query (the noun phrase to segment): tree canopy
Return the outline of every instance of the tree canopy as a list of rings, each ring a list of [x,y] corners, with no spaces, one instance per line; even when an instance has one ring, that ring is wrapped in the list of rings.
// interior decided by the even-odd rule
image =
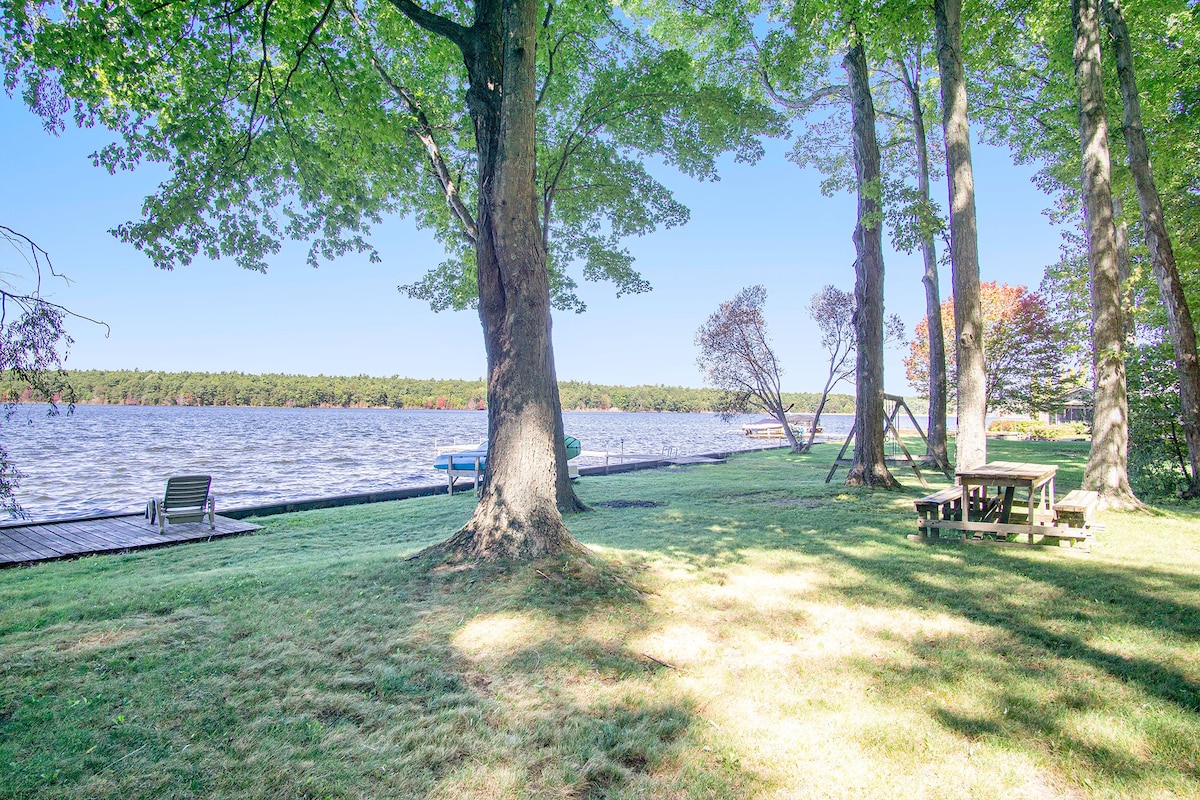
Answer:
[[[766,291],[760,284],[743,289],[734,299],[722,303],[697,332],[695,341],[700,350],[697,363],[707,383],[723,393],[721,409],[725,413],[740,412],[749,409],[760,409],[777,419],[794,453],[803,450],[786,416],[792,406],[784,404],[781,386],[782,369],[772,347],[763,310],[766,300]]]
[[[386,217],[407,216],[434,233],[447,249],[447,261],[400,288],[440,309],[475,306],[476,170],[475,133],[467,105],[461,56],[449,40],[415,24],[387,0],[355,5],[274,0],[264,3],[169,3],[143,9],[134,4],[77,3],[56,14],[49,2],[6,2],[2,22],[6,86],[17,90],[52,131],[71,121],[110,128],[118,138],[93,155],[96,165],[115,171],[161,161],[171,173],[142,207],[142,218],[118,225],[113,232],[167,270],[201,257],[234,259],[244,268],[265,271],[286,239],[308,242],[308,260],[314,266],[354,251],[378,259],[370,231]],[[685,52],[657,45],[601,2],[549,5],[538,29],[537,191],[555,305],[583,311],[574,275],[612,282],[619,294],[649,290],[621,239],[685,223],[689,212],[645,166],[646,157],[658,158],[697,179],[716,179],[716,158],[725,151],[752,162],[763,152],[757,134],[781,130],[779,118],[736,88],[702,75]]]
[[[551,335],[551,305],[581,306],[563,267],[581,259],[584,275],[615,280],[622,292],[648,288],[619,244],[620,237],[683,221],[684,211],[630,154],[655,155],[695,175],[711,178],[715,156],[730,149],[751,160],[762,151],[754,136],[775,123],[771,114],[732,88],[706,84],[690,59],[653,44],[605,2],[542,6],[537,0],[484,0],[427,8],[410,0],[314,5],[287,0],[256,3],[58,6],[31,0],[3,6],[5,78],[53,128],[71,111],[79,124],[103,124],[119,137],[94,157],[112,171],[148,160],[167,163],[170,176],[144,204],[142,218],[115,230],[165,269],[203,255],[234,258],[246,268],[263,270],[286,238],[308,242],[310,264],[355,251],[379,258],[370,241],[371,229],[386,216],[410,215],[442,239],[450,257],[436,276],[404,287],[437,307],[468,306],[475,291],[488,361],[489,452],[481,500],[470,522],[439,551],[448,558],[535,558],[559,552],[580,553],[560,514],[583,509],[568,480]]]

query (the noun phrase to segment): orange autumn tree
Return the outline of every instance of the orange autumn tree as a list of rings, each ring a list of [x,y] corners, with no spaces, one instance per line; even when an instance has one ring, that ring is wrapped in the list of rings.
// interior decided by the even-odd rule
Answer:
[[[1080,370],[1069,369],[1081,344],[1069,341],[1066,327],[1057,324],[1045,299],[1024,287],[993,282],[981,283],[986,404],[988,410],[1022,413],[1052,410],[1062,406],[1067,394],[1081,384]],[[908,382],[923,398],[928,392],[929,337],[927,319],[916,326],[909,354],[904,360]],[[940,305],[947,353],[954,354],[955,335],[952,297]],[[946,367],[951,397],[957,384],[957,365],[951,361]]]

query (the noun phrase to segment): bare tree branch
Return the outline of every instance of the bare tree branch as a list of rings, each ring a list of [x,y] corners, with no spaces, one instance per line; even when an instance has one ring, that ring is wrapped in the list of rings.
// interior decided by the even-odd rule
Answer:
[[[766,67],[766,62],[756,37],[751,34],[750,41],[757,57],[753,65],[760,78],[761,82],[769,97],[776,103],[792,111],[802,113],[807,112],[820,101],[833,97],[848,99],[848,87],[844,85],[830,85],[822,87],[805,97],[798,98],[786,96],[776,89],[771,80]]]

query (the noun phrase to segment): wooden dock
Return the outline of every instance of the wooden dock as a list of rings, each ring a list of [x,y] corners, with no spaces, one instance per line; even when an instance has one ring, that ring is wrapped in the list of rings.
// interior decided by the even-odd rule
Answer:
[[[110,553],[238,535],[258,530],[262,527],[218,515],[215,519],[215,531],[205,522],[168,525],[164,534],[160,533],[157,523],[150,523],[141,513],[41,522],[18,522],[0,526],[0,567],[21,565],[42,561],[76,557],[91,554]]]

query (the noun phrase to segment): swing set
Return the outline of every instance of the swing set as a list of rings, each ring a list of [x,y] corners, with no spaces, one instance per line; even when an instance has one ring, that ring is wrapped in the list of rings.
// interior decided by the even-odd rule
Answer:
[[[901,409],[905,413],[929,452],[929,443],[926,435],[902,397],[884,393],[885,413],[884,425],[885,443],[885,464],[889,466],[906,465],[911,468],[924,488],[930,488],[902,439],[896,422]],[[829,471],[825,483],[829,483],[840,466],[852,467],[853,459],[844,457],[855,436],[857,422],[855,422],[845,440],[837,458]],[[935,466],[941,470],[947,477],[953,479],[954,475],[953,469],[945,458],[940,456],[933,456]]]

